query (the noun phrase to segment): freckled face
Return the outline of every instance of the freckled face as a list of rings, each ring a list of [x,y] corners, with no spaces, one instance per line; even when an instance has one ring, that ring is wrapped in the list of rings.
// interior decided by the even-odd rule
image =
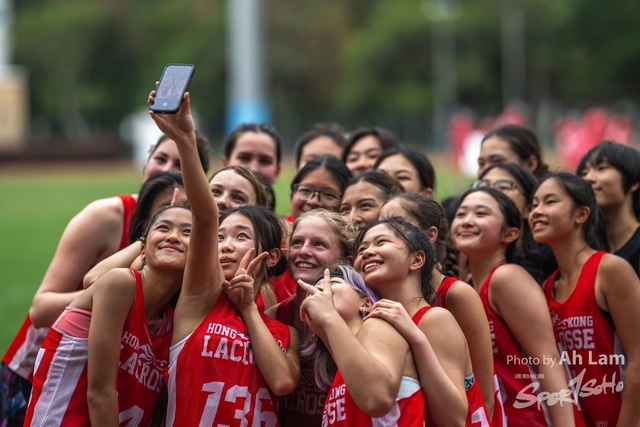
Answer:
[[[294,280],[302,279],[304,282],[310,283],[322,275],[324,269],[334,264],[341,258],[350,254],[344,254],[342,248],[339,238],[322,217],[311,217],[305,219],[298,224],[291,237],[288,257],[290,273]]]

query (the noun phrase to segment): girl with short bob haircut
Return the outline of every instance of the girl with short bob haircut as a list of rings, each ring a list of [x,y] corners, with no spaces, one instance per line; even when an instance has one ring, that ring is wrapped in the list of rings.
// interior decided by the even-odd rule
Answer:
[[[503,162],[516,163],[533,173],[538,178],[544,176],[549,170],[548,165],[543,162],[541,145],[537,136],[533,131],[525,127],[517,125],[505,125],[496,128],[485,135],[483,139],[478,160],[478,177],[489,166],[493,164]]]
[[[351,267],[342,266],[334,269],[333,274],[326,269],[323,276],[313,286],[302,281],[297,282],[308,294],[301,307],[301,315],[313,333],[308,339],[304,353],[314,361],[316,383],[323,389],[329,388],[324,407],[322,425],[346,426],[389,425],[422,427],[425,422],[425,408],[417,372],[409,345],[395,328],[384,320],[366,316],[377,298],[360,277]]]
[[[407,193],[415,192],[418,193],[423,193],[430,197],[433,197],[436,184],[436,175],[435,170],[432,164],[425,154],[418,150],[406,147],[400,147],[402,148],[387,150],[377,159],[373,169],[384,171],[401,183]]]
[[[308,162],[303,168],[298,171],[291,184],[291,212],[286,218],[287,222],[292,222],[306,212],[314,209],[321,208],[336,212],[338,211],[344,190],[351,176],[349,169],[339,160],[331,156],[323,156]]]
[[[587,181],[568,173],[555,173],[542,180],[535,191],[532,211],[528,220],[536,240],[550,245],[558,263],[558,270],[548,278],[544,285],[544,293],[553,319],[558,345],[566,359],[578,400],[589,426],[606,425],[637,425],[640,421],[640,348],[640,336],[637,331],[640,320],[640,281],[629,264],[618,256],[604,252],[602,242],[603,236],[596,199]],[[601,388],[608,391],[601,393],[591,392]]]
[[[432,272],[431,283],[436,292],[434,300],[427,303],[448,309],[454,316],[467,340],[474,376],[478,381],[489,417],[492,417],[494,405],[494,381],[493,358],[491,343],[491,335],[482,303],[477,294],[469,285],[457,279],[457,251],[453,246],[450,234],[449,223],[440,204],[423,193],[406,193],[394,197],[384,205],[380,213],[381,219],[397,216],[414,225],[426,234],[434,247],[435,263]],[[469,395],[469,413],[472,414],[477,408],[473,406]],[[497,416],[501,416],[502,410],[499,406]]]
[[[383,299],[374,304],[369,317],[380,317],[394,326],[410,345],[421,379],[428,379],[421,382],[425,403],[426,411],[437,426],[464,425],[468,410],[466,387],[474,387],[477,394],[481,394],[477,383],[473,380],[470,361],[464,336],[452,315],[447,310],[427,304],[435,297],[435,291],[430,281],[435,261],[432,246],[426,234],[416,227],[397,217],[371,223],[361,231],[356,241],[356,259],[354,265],[368,285]],[[480,409],[484,418],[489,419],[484,406]]]
[[[560,360],[554,337],[551,319],[544,303],[544,296],[537,282],[520,266],[513,263],[521,222],[519,212],[514,202],[506,195],[495,189],[485,187],[466,191],[463,195],[451,228],[458,250],[467,256],[473,278],[473,285],[480,295],[491,329],[495,371],[500,381],[500,391],[508,425],[537,426],[582,424],[581,415],[574,419],[573,405],[561,404],[557,401],[549,401],[547,407],[550,418],[550,425],[542,408],[547,402],[538,400],[539,389],[549,393],[569,393],[562,365],[542,362],[551,358]]]
[[[340,206],[340,214],[349,219],[359,228],[363,228],[369,223],[378,219],[378,215],[384,204],[392,197],[399,194],[404,193],[404,189],[398,181],[384,172],[374,170],[356,176],[351,178],[345,189]]]
[[[606,242],[612,253],[626,259],[631,265],[636,273],[640,275],[640,210],[640,153],[632,147],[609,141],[603,141],[594,147],[585,154],[577,168],[577,175],[586,180],[591,186],[594,192],[599,209],[602,214],[607,235]]]

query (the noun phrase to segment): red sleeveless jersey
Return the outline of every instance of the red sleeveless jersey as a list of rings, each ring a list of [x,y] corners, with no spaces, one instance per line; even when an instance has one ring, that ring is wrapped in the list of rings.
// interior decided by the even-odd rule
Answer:
[[[158,397],[163,386],[163,372],[167,366],[172,333],[171,309],[167,307],[164,321],[158,334],[154,335],[149,330],[144,305],[144,297],[139,272],[132,270],[136,279],[136,292],[133,305],[125,321],[121,342],[120,359],[118,365],[116,387],[119,409],[119,421],[121,426],[144,426],[149,424]],[[87,377],[88,339],[72,336],[55,328],[51,328],[39,352],[35,369],[32,393],[25,419],[25,426],[61,425],[68,426],[86,426],[91,424],[87,404]]]
[[[468,411],[465,425],[471,427],[471,426],[482,427],[490,427],[489,415],[478,383],[473,375],[469,378],[465,378],[465,388],[468,405]],[[437,297],[436,302],[446,301],[446,294],[453,283],[459,279],[453,277],[448,277],[441,285],[438,291],[444,287],[447,281],[445,290],[442,294],[442,298]],[[425,313],[433,307],[427,306],[422,308],[414,315],[412,319],[417,326]],[[430,417],[426,417],[428,422],[433,425]]]
[[[32,381],[35,361],[38,351],[49,330],[49,327],[39,328],[33,327],[28,313],[17,334],[1,360],[14,372],[23,378]],[[129,234],[130,221],[136,206],[136,199],[129,195],[120,195],[119,197],[123,204],[123,230],[119,250],[127,246]],[[79,283],[77,290],[82,289],[82,283]]]
[[[295,315],[294,311],[295,307],[295,295],[279,303],[276,307],[276,312],[275,319],[284,324],[288,326],[295,327]]]
[[[497,375],[500,388],[500,394],[507,426],[545,427],[552,425],[545,415],[546,407],[544,403],[538,406],[537,391],[539,390],[538,375],[535,369],[527,363],[527,358],[514,336],[500,317],[491,309],[488,296],[492,276],[498,266],[489,274],[479,291],[479,295],[484,307],[489,323],[491,334],[494,359],[494,368]],[[494,420],[498,421],[495,415],[500,415],[498,411],[494,411]]]
[[[615,426],[617,421],[621,405],[621,395],[627,364],[627,360],[615,330],[604,316],[596,301],[595,292],[595,283],[599,264],[606,252],[599,251],[592,255],[583,266],[575,288],[567,300],[562,303],[555,300],[553,286],[558,272],[553,273],[545,282],[544,291],[552,317],[556,339],[561,353],[561,361],[565,363],[570,373],[570,385],[577,395],[587,426]]]
[[[169,397],[166,426],[179,426],[259,425],[269,427],[278,426],[277,409],[277,398],[269,389],[259,370],[255,360],[246,328],[240,316],[226,295],[224,292],[205,318],[189,337],[172,347],[168,386]],[[290,344],[290,331],[287,326],[260,313],[262,318],[284,353]],[[178,355],[173,354],[177,349]]]
[[[322,420],[322,427],[335,426],[356,427],[423,427],[425,422],[424,415],[424,401],[419,381],[408,377],[403,377],[395,403],[389,412],[383,416],[374,418],[364,413],[357,405],[351,396],[339,371],[338,370],[326,400]]]

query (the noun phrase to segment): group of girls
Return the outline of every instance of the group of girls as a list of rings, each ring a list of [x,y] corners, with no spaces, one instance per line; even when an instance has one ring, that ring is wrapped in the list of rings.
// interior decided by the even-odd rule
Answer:
[[[295,148],[296,175],[291,184],[290,213],[282,220],[273,213],[274,198],[270,187],[280,175],[281,145],[277,132],[269,125],[242,125],[225,141],[221,168],[207,181],[202,139],[193,128],[188,93],[177,115],[151,115],[164,135],[150,156],[140,194],[93,202],[69,224],[24,325],[2,361],[2,426],[27,425],[112,425],[419,426],[491,426],[638,425],[640,421],[640,339],[631,329],[638,324],[640,240],[640,154],[630,147],[604,142],[586,154],[576,174],[548,174],[535,133],[519,126],[504,126],[486,134],[478,161],[479,178],[457,201],[450,220],[442,206],[434,200],[435,170],[422,152],[401,146],[391,131],[378,127],[357,129],[346,140],[339,127],[320,124],[301,136]],[[90,228],[108,207],[99,232]]]

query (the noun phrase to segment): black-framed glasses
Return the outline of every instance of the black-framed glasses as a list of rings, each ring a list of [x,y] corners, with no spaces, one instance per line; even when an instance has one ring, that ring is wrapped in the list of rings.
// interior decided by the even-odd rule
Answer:
[[[509,190],[515,189],[520,191],[520,188],[516,184],[516,183],[510,180],[506,179],[501,179],[496,181],[492,183],[491,181],[484,179],[479,179],[472,183],[471,186],[472,189],[485,188],[490,187],[488,188],[493,188],[499,191],[504,192],[511,191]]]
[[[325,203],[327,205],[337,205],[341,202],[342,194],[334,190],[327,189],[319,190],[311,186],[304,184],[295,184],[293,187],[293,193],[299,198],[303,200],[311,200],[318,193],[318,201]]]

